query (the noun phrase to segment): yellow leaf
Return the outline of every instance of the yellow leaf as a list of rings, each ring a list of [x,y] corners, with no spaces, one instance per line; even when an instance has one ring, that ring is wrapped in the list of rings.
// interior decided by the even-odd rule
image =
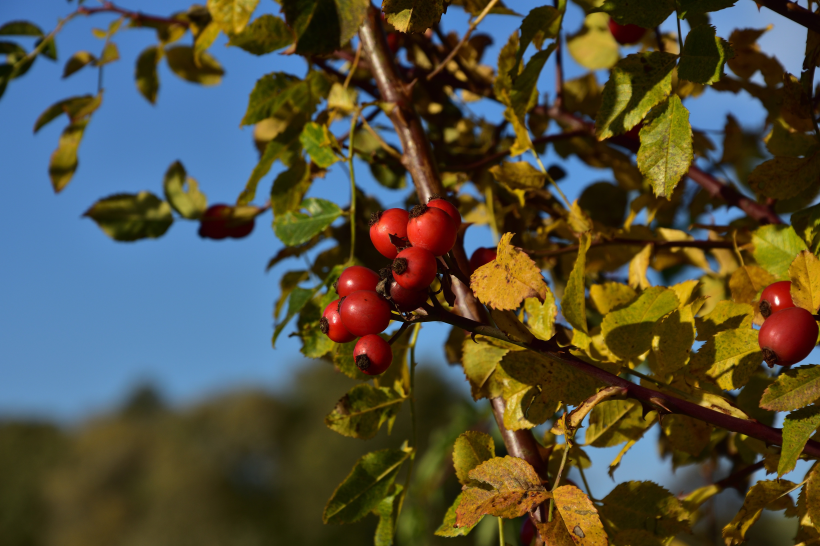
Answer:
[[[742,507],[732,521],[724,527],[722,534],[727,546],[734,546],[744,541],[746,533],[753,524],[759,519],[764,508],[781,508],[777,506],[770,506],[776,501],[786,499],[788,504],[792,502],[789,496],[782,497],[785,493],[794,488],[795,484],[787,480],[762,480],[749,489]]]
[[[585,297],[585,270],[586,254],[590,244],[590,236],[586,232],[580,239],[578,253],[575,263],[566,285],[561,305],[564,317],[573,327],[582,331],[588,333],[586,320]]]
[[[571,485],[566,485],[557,488],[553,492],[555,504],[571,537],[575,543],[585,546],[607,546],[608,542],[605,530],[595,507],[589,498],[579,489]]]
[[[794,303],[797,307],[801,307],[815,313],[820,305],[820,261],[815,255],[805,250],[800,252],[792,263],[789,268],[789,276],[791,280],[791,296]]]
[[[646,275],[652,252],[652,244],[647,244],[639,253],[634,256],[630,262],[628,275],[629,281],[629,286],[635,289],[642,290],[651,287]]]
[[[751,304],[757,300],[757,294],[767,286],[776,280],[774,276],[760,267],[755,265],[749,265],[738,268],[730,277],[729,282],[732,298],[735,303],[744,303]]]
[[[503,310],[516,309],[525,298],[535,297],[543,301],[546,296],[547,287],[540,270],[529,256],[519,249],[510,244],[513,234],[507,232],[502,238],[497,248],[497,258],[491,262],[477,269],[471,276],[470,285],[477,298],[484,303],[496,309]]]

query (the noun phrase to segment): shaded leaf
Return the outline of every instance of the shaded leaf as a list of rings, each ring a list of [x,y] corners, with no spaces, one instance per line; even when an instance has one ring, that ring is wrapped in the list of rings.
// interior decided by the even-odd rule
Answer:
[[[795,212],[791,217],[791,224],[795,232],[805,243],[810,251],[816,255],[820,254],[820,204]]]
[[[165,175],[163,186],[165,196],[171,206],[175,210],[183,217],[189,219],[198,219],[207,208],[207,198],[199,189],[198,184],[195,179],[188,177],[185,169],[181,162],[177,161],[170,166]]]
[[[664,22],[675,9],[675,0],[605,0],[600,10],[607,13],[620,25],[633,24],[649,29],[653,28]]]
[[[146,100],[153,104],[156,102],[159,86],[159,80],[157,72],[157,67],[159,62],[163,55],[163,50],[155,46],[150,46],[141,52],[137,60],[135,74],[136,84],[139,91]]]
[[[820,306],[820,260],[813,254],[807,250],[799,253],[792,263],[789,268],[789,276],[791,280],[790,293],[795,306],[804,308],[814,314]]]
[[[194,51],[192,47],[188,46],[176,46],[171,48],[166,48],[165,53],[169,66],[174,73],[181,78],[187,81],[207,86],[218,85],[221,81],[224,71],[219,63],[211,55],[206,52],[202,52],[198,57],[198,65],[194,58]]]
[[[742,387],[746,384],[753,373],[763,363],[763,355],[758,343],[758,331],[750,328],[744,329],[726,330],[718,333],[703,345],[691,359],[691,368],[694,373],[701,373],[713,379],[723,390],[731,390]]]
[[[595,284],[590,287],[590,298],[598,312],[604,315],[633,301],[638,295],[636,291],[631,287],[627,285],[613,282],[608,282],[601,284]]]
[[[762,268],[756,265],[740,266],[731,276],[729,280],[729,285],[733,299],[736,304],[751,304],[757,300],[757,295],[767,286],[776,280],[774,276]]]
[[[341,48],[355,35],[364,18],[369,2],[365,0],[285,0],[281,3],[285,19],[295,35],[296,42],[295,53],[302,55],[311,54],[327,54]]]
[[[373,438],[384,423],[393,421],[405,397],[400,393],[391,388],[377,387],[364,383],[354,387],[338,401],[332,412],[324,419],[328,428],[345,436],[367,440]]]
[[[776,199],[787,199],[795,196],[817,184],[820,179],[820,151],[815,151],[812,155],[804,158],[794,157],[776,157],[758,165],[750,174],[748,182],[751,188],[762,195]]]
[[[256,8],[259,0],[207,0],[207,8],[214,20],[225,33],[229,35],[241,33],[248,23],[253,12]]]
[[[561,303],[562,314],[569,324],[585,333],[588,333],[586,318],[585,274],[586,260],[586,254],[590,246],[591,238],[588,233],[584,233],[579,240],[578,254],[568,279]]]
[[[96,57],[88,51],[78,51],[66,62],[63,73],[62,78],[66,78],[83,68],[87,65],[96,61]]]
[[[692,135],[688,112],[677,95],[673,95],[651,111],[640,131],[641,145],[638,152],[637,160],[639,169],[649,181],[656,196],[671,199],[672,193],[680,180],[686,173],[693,160]]]
[[[280,280],[280,292],[274,308],[274,318],[278,319],[281,314],[281,311],[291,292],[302,282],[308,280],[310,276],[308,272],[303,270],[297,271],[289,271],[284,274]]]
[[[752,241],[754,245],[753,255],[757,263],[778,279],[784,278],[788,275],[788,270],[795,256],[800,252],[807,249],[805,244],[795,232],[791,226],[777,225],[765,225],[754,231],[752,235]]]
[[[457,478],[464,485],[470,485],[475,483],[469,478],[469,472],[482,463],[495,457],[495,447],[493,439],[490,435],[477,431],[468,431],[463,433],[456,439],[453,451],[453,462]]]
[[[783,442],[780,459],[778,465],[778,478],[793,470],[800,455],[808,440],[814,433],[820,425],[820,407],[810,406],[795,411],[786,416],[783,425]]]
[[[546,297],[546,284],[542,278],[541,271],[528,255],[510,244],[513,234],[507,233],[502,236],[497,248],[498,253],[496,259],[477,269],[471,276],[470,285],[477,298],[484,303],[498,310],[516,309],[523,300],[529,297],[536,297],[542,300]]]
[[[655,322],[665,315],[678,307],[679,303],[677,297],[673,291],[663,287],[651,287],[646,290],[633,302],[627,306],[606,315],[601,325],[601,330],[606,342],[607,347],[615,354],[624,359],[637,357],[650,349],[652,338],[652,330]]]
[[[527,315],[526,324],[537,339],[548,340],[555,335],[555,320],[557,316],[557,308],[554,296],[551,290],[547,287],[546,296],[542,304],[537,298],[527,298],[524,302],[524,309]]]
[[[304,161],[297,161],[292,167],[278,174],[273,184],[271,191],[271,207],[275,218],[279,215],[289,211],[297,210],[311,184],[311,178],[307,163]]]
[[[760,407],[774,411],[789,411],[799,409],[820,399],[820,366],[814,365],[806,365],[784,370],[777,378],[773,384],[766,388],[760,401]]]
[[[711,424],[685,415],[674,414],[664,417],[662,424],[667,440],[671,449],[685,453],[694,457],[700,455],[705,448],[710,444],[713,427]]]
[[[577,33],[567,37],[567,47],[570,54],[577,63],[590,70],[609,69],[615,65],[620,57],[619,47],[608,27],[609,17],[604,13],[590,13],[585,19],[582,27]]]
[[[244,188],[237,201],[238,204],[247,204],[253,201],[259,182],[271,169],[275,161],[280,160],[284,163],[295,168],[304,162],[301,158],[301,145],[299,138],[303,126],[301,116],[298,120],[294,120],[285,130],[267,143],[258,163],[254,168]],[[293,186],[288,185],[278,188],[276,193],[283,194]],[[288,182],[296,183],[296,180],[288,179]],[[310,175],[305,168],[305,176]],[[299,158],[292,161],[291,158]]]
[[[555,44],[551,44],[546,49],[533,55],[527,63],[525,69],[515,80],[510,96],[510,105],[513,111],[519,120],[523,120],[525,115],[536,104],[538,96],[537,82],[544,65],[555,48]]]
[[[492,167],[488,170],[498,182],[506,186],[512,190],[517,190],[538,189],[543,188],[547,180],[546,175],[526,161],[512,162],[503,161],[498,165]]]
[[[443,0],[382,0],[382,10],[387,22],[394,26],[397,31],[407,33],[423,32],[432,27],[439,22],[444,9]]]
[[[653,369],[662,375],[671,374],[683,367],[689,361],[692,345],[695,339],[695,325],[694,312],[691,304],[677,309],[668,314],[655,324],[652,330],[652,355],[654,359]]]
[[[476,336],[476,342],[469,338],[463,340],[463,358],[462,363],[465,375],[470,384],[472,397],[476,400],[483,398],[488,398],[500,395],[500,389],[490,381],[491,377],[504,356],[511,350],[507,343],[502,346],[487,342],[489,340],[482,336]]]
[[[612,447],[631,440],[638,440],[652,423],[645,420],[640,403],[633,400],[607,400],[598,404],[593,408],[585,434],[585,445],[590,445],[594,447]]]
[[[238,47],[254,55],[264,55],[285,47],[293,43],[293,37],[290,30],[282,19],[270,14],[265,14],[256,19],[241,32],[231,36],[228,45]]]
[[[308,212],[304,213],[297,211],[289,211],[275,218],[273,226],[276,236],[284,243],[289,246],[295,246],[306,242],[329,226],[342,214],[342,210],[333,202],[318,198],[308,198],[301,203],[300,208]]]
[[[247,110],[242,121],[242,125],[253,124],[274,116],[286,109],[290,115],[294,113],[302,113],[308,116],[312,115],[316,107],[327,94],[331,84],[321,72],[310,72],[304,80],[282,72],[276,72],[262,77],[256,83],[250,96]]]
[[[509,71],[509,75],[514,81],[518,75],[520,64],[523,58],[524,53],[531,43],[535,42],[538,50],[545,39],[555,38],[560,30],[563,13],[554,7],[550,6],[542,6],[532,9],[523,19],[520,26],[520,40],[518,49],[515,58],[515,63]]]
[[[380,518],[375,532],[374,541],[374,546],[392,546],[396,525],[400,508],[404,498],[403,486],[395,483],[392,488],[392,492],[385,496],[373,512]]]
[[[619,484],[603,499],[603,505],[598,509],[609,535],[613,536],[622,531],[633,529],[652,529],[657,536],[667,538],[689,530],[688,513],[679,500],[663,487],[648,481],[632,481]]]
[[[220,30],[218,24],[212,21],[196,36],[194,44],[194,61],[197,66],[201,66],[202,62],[202,56],[213,44],[219,36]]]
[[[678,67],[678,77],[697,83],[710,84],[719,81],[722,75],[726,59],[733,57],[733,51],[729,43],[717,36],[714,26],[709,25],[699,25],[690,30],[685,42]]]
[[[0,35],[17,36],[22,36],[43,37],[44,35],[43,31],[35,24],[28,21],[18,20],[5,23],[0,27]]]
[[[61,115],[66,114],[71,122],[78,122],[92,113],[98,108],[101,102],[101,96],[85,95],[70,98],[59,101],[48,108],[39,116],[34,125],[34,133],[36,133],[43,127]]]
[[[116,194],[98,201],[83,214],[92,219],[111,238],[118,241],[134,241],[146,238],[158,238],[166,232],[173,222],[173,218],[170,205],[149,192],[145,191],[136,194]]]
[[[719,302],[710,312],[703,316],[695,318],[695,326],[697,330],[697,340],[702,341],[706,341],[713,337],[719,332],[732,329],[744,329],[751,328],[754,315],[754,310],[751,305],[744,303],[734,303],[727,300]]]
[[[119,51],[115,43],[111,42],[107,42],[105,46],[100,58],[94,62],[95,66],[103,66],[112,62],[114,62],[120,59]]]
[[[785,493],[796,485],[788,480],[761,480],[750,488],[746,495],[743,505],[731,522],[724,527],[722,534],[727,546],[739,544],[745,540],[745,536],[750,527],[760,518],[763,509],[776,502]],[[787,497],[782,498],[791,503],[791,499]]]

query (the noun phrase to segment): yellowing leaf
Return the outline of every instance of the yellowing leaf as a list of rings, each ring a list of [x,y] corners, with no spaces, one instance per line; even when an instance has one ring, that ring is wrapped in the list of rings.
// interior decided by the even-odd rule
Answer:
[[[805,243],[810,251],[817,255],[820,253],[820,204],[793,213],[791,217],[791,224],[796,233]]]
[[[731,522],[724,527],[722,534],[727,546],[732,546],[742,543],[745,539],[746,534],[750,527],[759,519],[764,508],[778,500],[796,485],[788,480],[761,480],[750,488],[746,495],[743,505]],[[791,499],[787,497],[782,498],[791,503]]]
[[[513,234],[507,233],[502,236],[497,249],[497,258],[491,262],[477,269],[471,276],[470,285],[477,298],[484,303],[496,309],[503,310],[516,309],[525,298],[536,297],[540,300],[544,300],[546,296],[547,285],[544,281],[540,270],[529,256],[510,244]]]
[[[792,263],[789,268],[789,275],[792,284],[790,290],[791,296],[795,306],[804,308],[814,314],[820,306],[820,260],[813,254],[807,250],[799,253]]]
[[[461,527],[474,525],[484,514],[507,518],[515,518],[529,512],[548,498],[549,494],[533,468],[525,460],[515,457],[508,456],[493,458],[481,464],[469,472],[469,479],[487,484],[490,488],[469,487],[464,490],[461,502],[457,510],[457,525]]]
[[[495,447],[494,442],[491,436],[485,433],[477,431],[468,431],[461,434],[456,440],[453,450],[453,462],[457,478],[464,485],[475,484],[469,477],[469,472],[482,463],[495,457]]]
[[[588,427],[585,434],[585,445],[591,445],[595,447],[612,447],[631,440],[639,439],[652,423],[645,420],[640,403],[633,400],[608,400],[597,404],[591,413]]]
[[[814,365],[806,365],[784,370],[778,377],[775,382],[766,388],[760,401],[760,407],[775,411],[789,411],[799,409],[820,399],[820,366]]]
[[[609,69],[619,60],[619,47],[608,27],[609,16],[602,13],[590,13],[585,19],[582,27],[577,33],[567,37],[567,47],[570,54],[577,63],[586,68],[592,70]]]
[[[231,36],[227,45],[236,46],[252,54],[257,56],[269,53],[287,46],[293,42],[293,34],[282,19],[270,14],[264,14],[256,19],[240,33]]]
[[[650,113],[640,131],[641,144],[637,158],[638,167],[650,183],[656,196],[671,199],[672,193],[680,180],[687,172],[693,159],[692,132],[689,120],[689,113],[677,95],[672,95],[664,102],[655,107]]]
[[[792,157],[775,157],[757,166],[749,176],[748,182],[751,188],[764,196],[780,200],[791,198],[816,185],[820,179],[820,151],[815,151],[812,155],[804,158]]]
[[[98,201],[83,215],[90,217],[110,237],[115,240],[128,242],[146,238],[157,238],[163,235],[173,223],[173,218],[170,205],[149,192],[144,191],[137,194],[116,194]]]
[[[463,369],[470,384],[472,396],[476,400],[500,395],[500,388],[491,382],[491,378],[502,358],[509,352],[509,348],[494,345],[486,342],[487,338],[477,335],[474,342],[470,337],[463,341]]]
[[[637,529],[652,529],[655,535],[662,538],[671,537],[680,533],[689,532],[688,513],[677,498],[664,488],[652,482],[644,481],[631,481],[618,484],[603,500],[603,505],[598,509],[601,519],[605,522],[608,535],[613,536],[620,532]]]
[[[655,364],[654,369],[662,375],[671,374],[681,368],[689,361],[692,345],[695,339],[694,316],[691,304],[671,312],[655,324],[652,331],[653,338],[652,343],[652,352]]]
[[[650,349],[652,338],[652,330],[656,321],[679,306],[678,298],[673,291],[663,287],[653,287],[646,290],[631,304],[618,310],[611,312],[604,317],[601,327],[607,346],[615,354],[624,359],[634,358],[639,356]]]
[[[545,174],[526,161],[512,162],[503,161],[503,162],[490,168],[489,171],[497,181],[513,190],[520,189],[522,190],[543,188],[547,180]]]
[[[198,62],[194,61],[194,51],[192,47],[186,46],[176,46],[165,50],[165,54],[170,68],[177,76],[187,81],[207,86],[217,85],[221,82],[224,71],[216,59],[206,52],[202,52],[197,58]]]
[[[663,101],[671,91],[672,72],[677,60],[677,56],[669,53],[657,52],[639,53],[630,55],[618,62],[613,69],[603,91],[601,104],[596,120],[596,136],[600,141],[627,131],[642,121],[651,108]]]
[[[805,243],[795,232],[791,226],[777,225],[764,225],[752,233],[752,241],[754,245],[753,255],[757,263],[778,279],[787,277],[789,267],[797,254],[802,251],[807,249]]]
[[[552,491],[556,506],[570,535],[575,543],[584,546],[607,546],[608,542],[605,530],[595,507],[589,498],[579,489],[571,485],[564,485]]]
[[[698,456],[710,443],[713,426],[705,422],[685,415],[674,414],[664,417],[662,424],[668,442],[671,449],[684,452],[694,457]]]
[[[386,20],[400,32],[409,33],[423,32],[438,23],[444,10],[443,0],[383,0],[382,7]]]
[[[524,302],[524,309],[527,315],[526,324],[534,335],[538,338],[544,340],[548,340],[555,335],[555,329],[554,325],[557,314],[557,308],[554,296],[548,287],[546,291],[546,296],[542,304],[537,298],[527,298]]]
[[[808,477],[808,482],[805,490],[806,492],[805,497],[807,512],[813,521],[820,521],[820,470],[816,464],[811,470]]]
[[[731,292],[733,301],[737,304],[751,304],[757,300],[757,295],[766,287],[777,279],[767,271],[756,265],[746,265],[738,268],[731,276],[729,280],[729,285]]]
[[[721,331],[703,345],[691,359],[691,368],[693,373],[702,373],[711,378],[724,390],[731,390],[742,387],[746,384],[753,373],[763,363],[763,355],[758,343],[758,331],[750,328]]]
[[[577,257],[563,294],[563,298],[561,303],[562,313],[564,317],[573,327],[578,329],[585,333],[588,333],[586,320],[585,287],[585,272],[586,254],[590,245],[591,239],[589,233],[584,233],[579,240],[579,247]]]
[[[590,298],[600,314],[605,315],[611,311],[627,304],[634,300],[638,294],[633,288],[627,285],[613,282],[608,282],[601,284],[595,284],[590,287]]]
[[[818,140],[812,135],[797,131],[789,127],[782,118],[778,118],[773,124],[772,130],[764,139],[766,147],[771,154],[775,156],[786,157],[801,157],[810,154],[818,148]]]
[[[207,198],[199,189],[198,184],[195,179],[188,177],[185,169],[181,162],[175,161],[166,172],[163,184],[164,194],[170,205],[183,217],[189,219],[198,219],[207,208]]]
[[[401,405],[405,398],[401,393],[386,387],[375,387],[366,383],[355,386],[339,400],[333,410],[325,419],[325,424],[332,430],[342,435],[366,440],[373,438],[384,423],[392,424]]]
[[[786,416],[783,425],[783,442],[780,459],[778,465],[778,478],[793,470],[798,459],[808,440],[820,425],[820,407],[811,406],[794,411]]]
[[[58,193],[66,187],[71,180],[78,166],[78,160],[77,153],[89,119],[82,119],[67,126],[60,137],[58,147],[51,155],[49,166],[49,174],[55,193]]]
[[[215,21],[227,35],[241,33],[249,21],[252,14],[260,0],[208,0],[207,4],[208,10]]]
[[[646,274],[648,269],[652,253],[652,244],[647,244],[630,260],[628,274],[629,286],[634,289],[639,290],[643,290],[651,286]]]
[[[452,505],[448,508],[441,526],[433,533],[437,536],[450,537],[466,536],[476,525],[461,527],[456,526],[457,515],[457,509],[461,502],[463,497],[463,493],[459,493]]]
[[[142,96],[152,104],[156,102],[159,86],[159,80],[157,72],[157,66],[164,53],[163,50],[155,46],[150,46],[141,52],[137,60],[135,75],[137,88]]]
[[[709,313],[701,317],[695,317],[695,326],[697,330],[697,340],[702,341],[706,341],[714,336],[721,331],[733,329],[742,329],[751,328],[754,315],[754,310],[751,305],[744,303],[734,303],[730,301],[724,300],[718,303]]]

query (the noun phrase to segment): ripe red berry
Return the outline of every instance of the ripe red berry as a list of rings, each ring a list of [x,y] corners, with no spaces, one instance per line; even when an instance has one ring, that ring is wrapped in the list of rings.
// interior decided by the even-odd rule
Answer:
[[[617,42],[622,45],[634,44],[641,40],[646,32],[646,29],[633,24],[620,25],[613,19],[609,19],[609,28],[611,33]]]
[[[812,314],[808,311],[799,307],[790,307],[771,314],[764,322],[759,332],[759,345],[764,354],[764,359],[771,368],[775,364],[783,366],[790,366],[806,358],[815,346],[818,335],[818,326]]]
[[[400,312],[404,313],[408,313],[418,309],[421,305],[427,301],[429,295],[426,289],[417,291],[409,290],[402,287],[395,279],[390,285],[390,297],[392,301],[397,307]]]
[[[232,207],[224,204],[216,204],[208,208],[202,215],[200,219],[200,226],[198,232],[200,237],[218,240],[228,237],[235,238],[242,238],[250,234],[253,230],[255,223],[255,218],[245,221],[240,221],[232,218]]]
[[[458,209],[449,201],[436,196],[433,196],[427,203],[427,207],[439,208],[448,214],[453,219],[457,232],[461,224],[462,219]]]
[[[764,318],[768,318],[772,314],[783,309],[795,307],[790,293],[791,281],[780,281],[772,284],[765,288],[762,293],[759,305],[760,311]]]
[[[450,251],[456,242],[457,234],[457,228],[449,214],[440,208],[418,205],[412,209],[407,226],[407,237],[412,245],[429,251],[436,256],[440,256]]]
[[[359,290],[366,290],[375,291],[379,280],[379,275],[374,271],[366,267],[360,266],[352,266],[345,269],[339,278],[336,284],[336,291],[340,297],[347,296],[352,293]]]
[[[496,259],[497,255],[497,250],[494,248],[480,247],[475,250],[470,259],[471,270],[474,271],[480,267]]]
[[[340,300],[338,299],[332,302],[326,307],[320,320],[320,330],[332,340],[337,343],[346,343],[351,341],[357,337],[349,332],[342,323],[338,309]]]
[[[437,270],[436,258],[432,253],[420,247],[414,246],[401,251],[391,266],[394,278],[402,288],[413,291],[417,291],[426,290],[435,278]]]
[[[383,332],[390,323],[390,307],[387,301],[374,291],[366,290],[359,290],[341,299],[340,312],[342,323],[348,331],[358,337]]]
[[[365,335],[356,343],[353,354],[356,365],[362,372],[368,375],[378,375],[387,370],[392,362],[393,355],[391,347],[387,341],[377,335]]]
[[[386,39],[389,49],[395,54],[401,46],[401,34],[397,32],[388,32],[386,35]]]
[[[370,222],[370,237],[372,242],[375,247],[381,254],[390,259],[394,259],[398,253],[395,245],[391,240],[391,235],[400,239],[407,239],[407,226],[409,218],[408,212],[402,209],[394,208],[382,212],[374,213]]]
[[[520,542],[522,546],[530,546],[535,538],[536,533],[536,529],[530,518],[526,517],[521,527],[519,536]]]

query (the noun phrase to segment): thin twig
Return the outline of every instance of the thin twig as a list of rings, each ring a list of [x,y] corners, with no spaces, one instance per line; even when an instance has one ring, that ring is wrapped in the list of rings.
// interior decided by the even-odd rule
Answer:
[[[590,248],[606,246],[631,245],[644,246],[650,243],[655,249],[670,248],[690,248],[709,249],[722,248],[729,249],[733,248],[733,242],[729,241],[701,240],[668,241],[658,240],[616,238],[609,239],[602,239],[590,242]],[[575,252],[579,250],[579,245],[575,244],[556,249],[526,251],[532,256],[545,257],[552,257]]]
[[[132,11],[121,8],[115,5],[111,2],[103,2],[102,7],[91,8],[83,6],[79,7],[76,13],[83,15],[91,15],[99,13],[117,13],[127,17],[137,24],[142,23],[154,23],[174,25],[178,25],[186,28],[190,28],[190,22],[177,19],[154,16],[145,14],[140,12]]]
[[[364,128],[376,139],[379,144],[387,153],[400,161],[403,159],[401,153],[387,143],[381,136],[377,131],[375,131],[364,117],[361,117],[361,121]]]
[[[754,0],[757,4],[762,5],[775,12],[793,21],[798,24],[816,32],[820,33],[820,16],[798,5],[797,3],[786,0]]]
[[[555,85],[555,99],[553,103],[556,107],[561,108],[563,107],[563,85],[564,81],[563,66],[562,43],[562,36],[560,30],[556,38],[556,42],[555,56],[556,62]],[[559,5],[559,0],[554,0],[553,4],[557,9]]]
[[[477,26],[495,6],[499,0],[491,0],[484,9],[471,24],[458,43],[448,55],[432,72],[428,74],[426,78],[428,81],[434,78],[440,71],[444,69],[449,62],[453,59],[463,45],[468,39]]]

